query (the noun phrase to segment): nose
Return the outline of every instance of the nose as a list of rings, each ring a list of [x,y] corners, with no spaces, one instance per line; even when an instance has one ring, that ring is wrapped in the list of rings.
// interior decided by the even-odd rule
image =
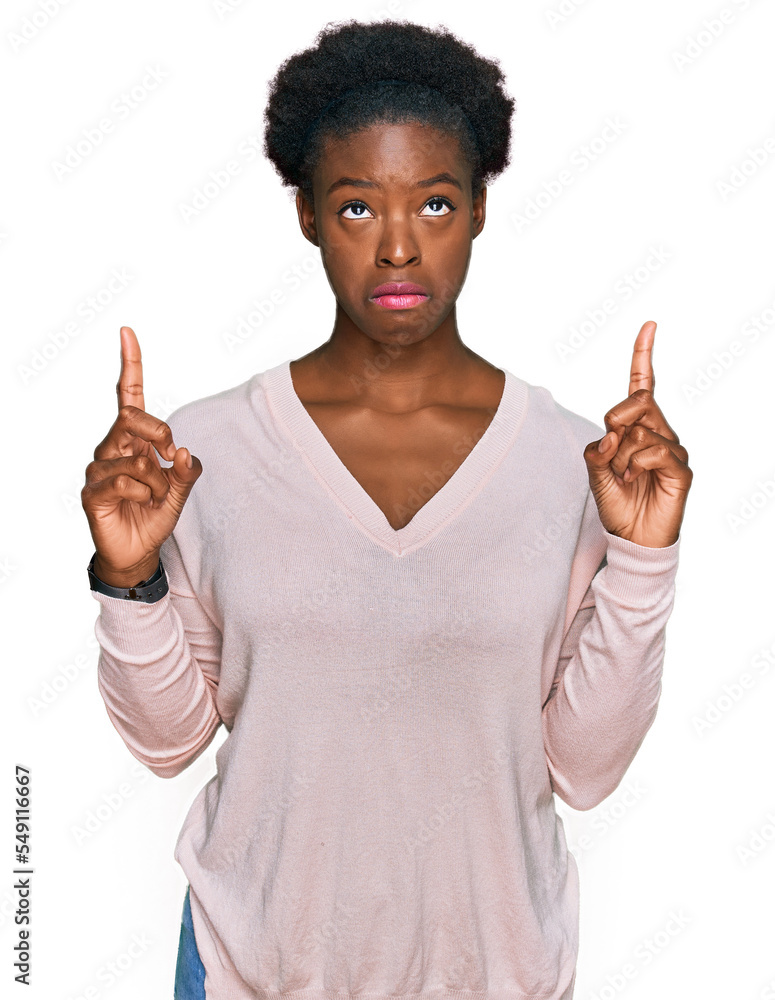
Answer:
[[[420,259],[420,249],[411,225],[408,220],[393,218],[386,221],[381,232],[379,244],[377,250],[377,263],[381,266],[392,265],[398,267],[418,263]]]

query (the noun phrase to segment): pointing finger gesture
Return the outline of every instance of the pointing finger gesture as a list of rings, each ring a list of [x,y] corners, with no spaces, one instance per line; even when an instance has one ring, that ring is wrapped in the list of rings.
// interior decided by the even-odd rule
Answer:
[[[94,573],[107,584],[119,587],[131,587],[152,574],[158,566],[161,546],[173,531],[192,488],[202,471],[201,463],[185,448],[175,448],[170,425],[145,411],[142,362],[139,344],[132,328],[121,327],[121,370],[116,389],[118,400],[118,417],[103,440],[94,451],[94,460],[86,468],[86,483],[80,494],[96,550]],[[162,469],[155,449],[174,464]]]
[[[635,340],[630,369],[628,396],[605,414],[606,435],[587,445],[584,452],[592,492],[596,501],[601,522],[608,532],[648,547],[665,547],[677,542],[693,473],[688,464],[688,453],[666,420],[654,397],[655,378],[652,361],[656,324],[649,320],[641,328]]]

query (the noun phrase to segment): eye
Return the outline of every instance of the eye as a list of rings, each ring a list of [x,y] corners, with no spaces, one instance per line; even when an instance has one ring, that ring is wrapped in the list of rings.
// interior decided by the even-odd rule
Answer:
[[[367,206],[362,202],[354,201],[348,203],[337,212],[338,215],[343,215],[344,212],[349,209],[358,210],[362,209],[368,211]],[[343,218],[364,218],[365,216],[363,212],[358,212],[354,215],[348,216],[344,215]]]
[[[442,212],[431,212],[431,215],[444,215],[449,214],[456,209],[446,197],[433,197],[425,205],[426,208],[433,205],[443,205],[448,207],[448,211]]]

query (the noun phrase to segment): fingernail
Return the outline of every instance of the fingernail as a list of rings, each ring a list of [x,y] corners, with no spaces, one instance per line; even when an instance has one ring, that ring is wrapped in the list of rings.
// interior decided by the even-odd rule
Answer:
[[[187,452],[186,463],[188,468],[191,469],[193,466],[193,460],[192,456],[190,452]]]
[[[598,451],[601,452],[605,451],[608,446],[609,439],[607,433],[601,440],[598,446]]]

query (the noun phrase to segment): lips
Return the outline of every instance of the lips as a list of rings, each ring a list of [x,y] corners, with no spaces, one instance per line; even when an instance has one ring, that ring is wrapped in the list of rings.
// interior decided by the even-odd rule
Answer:
[[[411,294],[429,296],[428,290],[417,284],[405,282],[392,283],[386,283],[378,286],[371,292],[371,298],[377,298],[384,295],[401,295]]]

